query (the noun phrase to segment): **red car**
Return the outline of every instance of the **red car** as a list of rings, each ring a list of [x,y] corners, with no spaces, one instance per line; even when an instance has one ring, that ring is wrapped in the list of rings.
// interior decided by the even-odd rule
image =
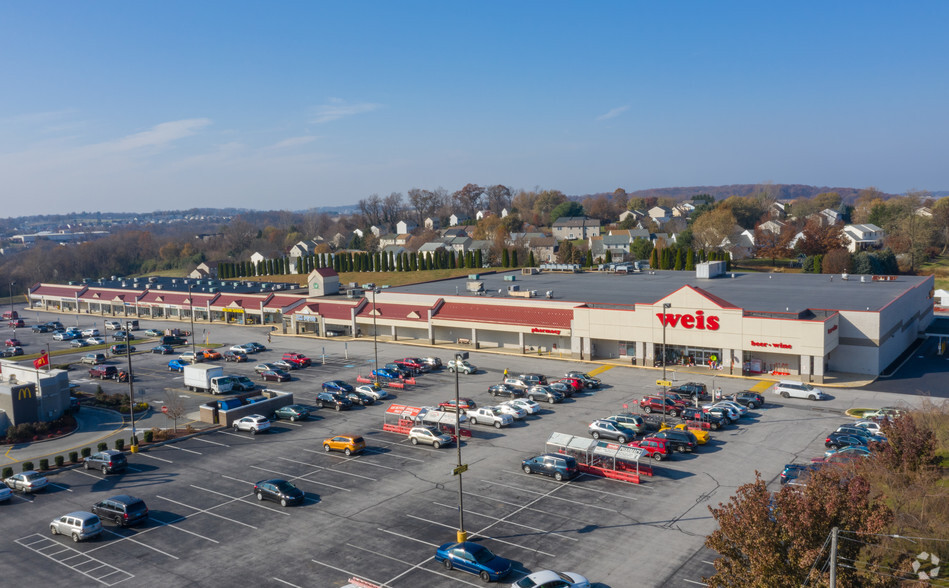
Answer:
[[[282,359],[292,364],[298,368],[307,367],[311,365],[311,359],[300,353],[291,352],[283,354]]]
[[[14,338],[11,338],[6,340],[5,345],[11,347],[15,347],[22,346],[22,344],[18,339]]]
[[[8,325],[12,328],[20,328],[25,327],[25,322],[21,319],[14,319],[9,321]]]
[[[669,414],[673,416],[678,416],[683,411],[684,407],[668,396],[656,395],[650,395],[644,397],[639,403],[642,410],[647,413],[657,412]]]
[[[671,449],[668,445],[665,439],[653,437],[646,437],[640,440],[634,441],[627,444],[629,446],[643,449],[646,456],[652,458],[657,461],[667,458],[671,455]]]
[[[572,387],[574,392],[580,392],[584,390],[585,386],[584,382],[576,378],[570,377],[565,377],[558,380],[557,381],[568,385]]]
[[[458,406],[460,406],[462,412],[477,408],[476,404],[471,398],[460,398]],[[456,401],[453,399],[439,403],[438,408],[443,411],[455,412],[456,408]]]
[[[290,381],[291,377],[289,373],[280,369],[274,369],[272,370],[268,370],[261,373],[261,379],[265,381],[272,381],[279,382]]]
[[[422,363],[418,358],[410,358],[412,357],[396,360],[392,362],[417,374],[424,371],[428,368],[427,364]]]

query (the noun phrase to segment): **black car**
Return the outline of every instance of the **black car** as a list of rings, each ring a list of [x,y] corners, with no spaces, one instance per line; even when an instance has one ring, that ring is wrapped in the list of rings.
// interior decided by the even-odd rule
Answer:
[[[253,352],[257,353],[268,350],[267,349],[267,348],[261,344],[255,342],[251,342],[245,345],[249,345],[253,347],[255,351]]]
[[[698,444],[697,440],[693,434],[687,431],[675,429],[666,429],[655,434],[654,437],[665,439],[670,448],[679,452],[691,452],[695,450]]]
[[[806,477],[810,472],[816,470],[819,464],[786,464],[784,469],[780,475],[780,484],[784,485],[790,482]]]
[[[92,512],[104,521],[111,521],[117,526],[125,527],[147,519],[149,515],[147,507],[143,500],[129,495],[116,495],[92,505]]]
[[[330,392],[319,392],[316,397],[316,403],[323,408],[331,408],[337,411],[351,408],[354,403],[341,395]]]
[[[405,367],[395,363],[388,363],[384,365],[385,369],[391,370],[403,377],[411,377],[414,375],[413,371]]]
[[[743,391],[736,394],[735,401],[740,404],[746,406],[750,409],[753,410],[764,405],[765,401],[764,396],[758,393],[748,390],[750,391]]]
[[[575,390],[573,386],[570,385],[563,382],[558,381],[545,385],[558,392],[564,396],[564,398],[568,398],[573,396]]]
[[[557,481],[568,480],[576,476],[579,472],[578,465],[575,458],[569,456],[557,454],[542,454],[522,461],[522,469],[526,474],[538,473],[554,477]]]
[[[528,389],[527,396],[531,400],[537,402],[543,402],[545,401],[552,404],[558,402],[560,402],[565,398],[563,394],[550,388],[549,386],[534,386]]]
[[[304,492],[286,480],[278,479],[271,479],[258,482],[254,485],[254,493],[260,502],[265,499],[280,503],[284,507],[293,504],[298,504],[303,502],[305,496]]]
[[[708,422],[711,429],[716,430],[727,424],[723,418],[717,415],[705,412],[699,408],[691,407],[683,407],[681,418],[688,421]]]
[[[112,473],[119,473],[125,471],[127,464],[127,458],[121,451],[113,450],[106,450],[91,455],[84,460],[84,469],[100,469],[103,474]]]
[[[507,396],[511,398],[518,398],[524,396],[524,391],[502,383],[503,384],[497,384],[489,387],[488,391],[493,397],[503,396]]]
[[[353,404],[357,404],[362,406],[367,405],[371,405],[375,403],[375,398],[365,393],[355,390],[350,390],[352,391],[342,393],[341,395]]]
[[[151,353],[161,354],[162,355],[171,354],[175,353],[175,349],[170,345],[161,344],[151,349]]]
[[[32,333],[47,333],[52,329],[46,324],[38,324],[33,326],[32,327]]]
[[[825,439],[825,447],[833,449],[837,449],[845,447],[855,446],[866,447],[868,444],[868,439],[861,436],[847,433],[833,432]]]
[[[232,350],[227,350],[222,354],[225,361],[228,362],[243,362],[248,361],[248,357],[246,353],[242,353]]]
[[[586,373],[577,371],[572,371],[565,374],[567,378],[568,376],[579,380],[584,383],[585,388],[592,389],[598,389],[601,385],[601,380],[597,378],[593,377]]]
[[[669,392],[680,394],[687,397],[695,398],[696,396],[700,399],[705,399],[709,398],[705,384],[696,382],[687,382],[669,390]]]

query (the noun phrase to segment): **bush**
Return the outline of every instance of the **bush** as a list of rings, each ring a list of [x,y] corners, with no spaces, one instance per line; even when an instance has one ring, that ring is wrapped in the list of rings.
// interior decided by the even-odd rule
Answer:
[[[45,471],[49,469],[49,460],[46,458],[42,458],[39,462],[39,470],[41,471]]]
[[[153,431],[149,430],[147,430],[143,432],[143,438],[145,443],[152,443],[153,441],[154,435]]]
[[[7,478],[12,476],[14,472],[13,468],[8,466],[9,467],[4,467],[2,470],[2,476],[3,478]]]
[[[78,463],[79,461],[79,455],[77,452],[73,451],[69,453],[69,459],[71,463]]]
[[[105,442],[99,442],[97,446],[97,451],[102,452],[100,451],[104,451],[108,449],[108,444]]]
[[[87,447],[86,447],[81,450],[81,455],[83,458],[88,457],[90,456],[92,452],[91,448]]]
[[[34,468],[34,463],[31,461],[26,461],[22,463],[22,467],[21,471],[26,471],[33,470]]]
[[[120,451],[124,450],[125,440],[122,438],[117,438],[114,443],[114,445],[115,449]]]
[[[57,468],[58,467],[63,467],[64,463],[64,457],[61,455],[59,455],[54,458],[54,462]]]

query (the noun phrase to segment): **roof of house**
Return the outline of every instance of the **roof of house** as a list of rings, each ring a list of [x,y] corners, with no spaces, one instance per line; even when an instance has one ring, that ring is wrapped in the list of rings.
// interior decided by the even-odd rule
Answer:
[[[325,278],[328,277],[338,277],[338,273],[334,269],[326,267],[321,268],[316,268],[312,271]]]
[[[553,247],[557,247],[558,241],[553,237],[537,237],[533,238],[530,238],[527,243],[529,248]]]
[[[371,301],[363,306],[357,314],[357,317],[372,317],[374,312],[376,319],[391,319],[428,322],[428,312],[431,307],[422,305],[400,304],[385,302],[379,302],[374,306]]]
[[[576,227],[599,226],[600,222],[596,219],[592,219],[584,216],[582,217],[560,217],[553,223],[552,227]]]

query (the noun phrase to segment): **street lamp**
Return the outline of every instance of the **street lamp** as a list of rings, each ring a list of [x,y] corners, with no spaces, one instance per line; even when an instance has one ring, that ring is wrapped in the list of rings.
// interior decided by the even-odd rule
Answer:
[[[131,339],[132,325],[130,321],[126,321],[126,336],[125,336],[128,373],[130,417],[132,433],[131,445],[130,449],[132,453],[138,453],[138,441],[135,427],[134,412],[134,399],[133,380],[130,351],[131,349]]]
[[[14,281],[9,282],[9,291],[10,315],[12,321],[13,319],[14,306],[13,297],[13,286],[17,283]],[[14,339],[16,335],[16,322],[14,321],[13,334]]]
[[[191,329],[191,337],[192,355],[193,361],[197,359],[195,348],[195,342],[194,311],[192,286],[190,283],[188,288],[189,296],[190,313]]]
[[[376,294],[377,290],[374,286],[372,292],[373,308],[372,312],[373,324],[374,360],[373,369],[371,372],[375,386],[380,387],[378,379],[378,360],[377,337],[377,325],[376,318],[377,314],[376,299]]]
[[[671,307],[671,303],[663,303],[662,307],[663,309],[663,335],[662,358],[662,375],[663,385],[662,389],[663,403],[663,424],[665,424],[666,416],[666,370],[667,356],[666,341],[667,313],[666,311]]]
[[[455,357],[455,428],[457,451],[457,466],[454,473],[458,476],[459,526],[456,536],[458,544],[466,541],[467,537],[467,533],[464,529],[463,506],[463,496],[462,473],[464,470],[462,464],[460,418],[459,374],[461,362],[468,359],[469,355],[468,352],[456,352]]]

